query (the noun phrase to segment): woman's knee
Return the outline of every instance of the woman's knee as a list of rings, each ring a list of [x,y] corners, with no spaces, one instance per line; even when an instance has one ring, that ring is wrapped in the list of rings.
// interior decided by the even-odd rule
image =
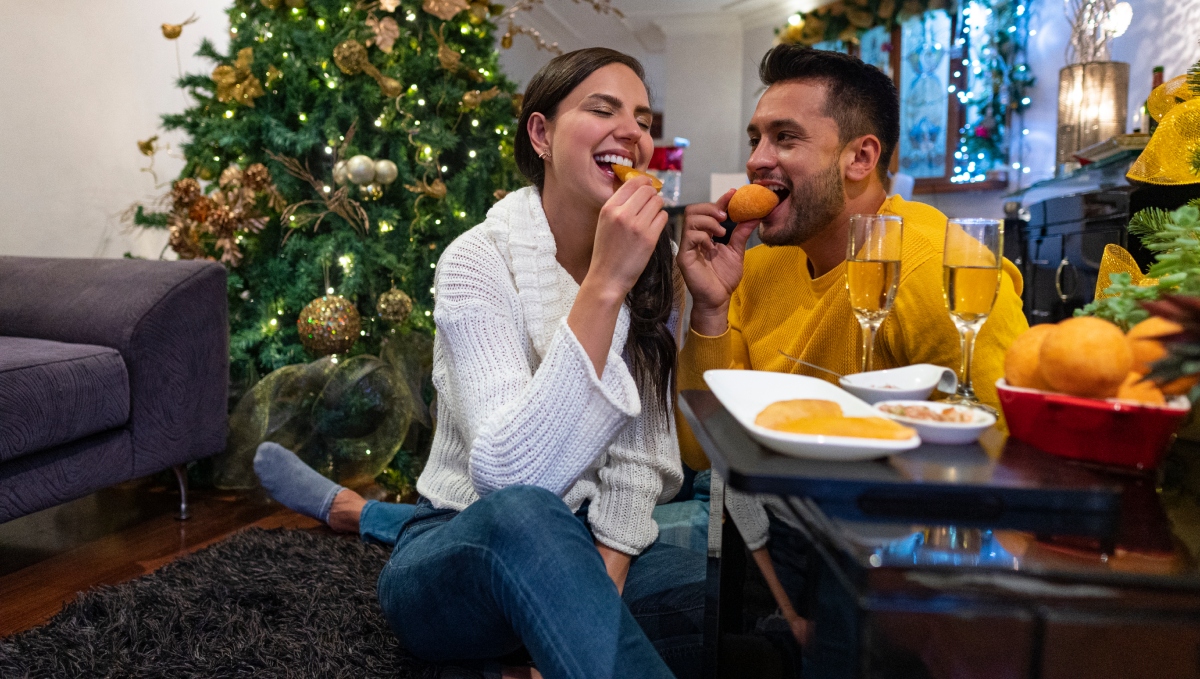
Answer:
[[[510,545],[522,545],[550,547],[565,540],[589,537],[585,526],[570,510],[560,497],[545,489],[533,486],[510,486],[487,495],[464,510],[464,515],[470,515],[469,520],[478,525],[481,532],[489,537],[489,542]]]

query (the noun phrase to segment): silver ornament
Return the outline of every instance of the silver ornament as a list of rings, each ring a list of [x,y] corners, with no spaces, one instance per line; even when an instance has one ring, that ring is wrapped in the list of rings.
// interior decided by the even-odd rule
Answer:
[[[375,163],[371,158],[365,155],[358,155],[349,159],[346,165],[347,175],[350,181],[358,185],[364,185],[369,184],[374,180],[375,172]]]
[[[336,185],[344,185],[348,180],[347,161],[343,160],[339,160],[335,165],[333,169],[333,178]]]
[[[396,165],[393,161],[386,159],[376,160],[374,168],[375,170],[374,181],[383,185],[388,185],[397,179],[398,175],[398,169]]]

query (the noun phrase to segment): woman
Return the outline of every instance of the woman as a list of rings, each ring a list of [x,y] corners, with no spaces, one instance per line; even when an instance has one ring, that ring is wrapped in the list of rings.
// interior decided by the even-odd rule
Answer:
[[[512,193],[490,209],[486,220],[447,247],[436,272],[434,372],[439,419],[430,458],[416,486],[422,497],[416,507],[370,502],[323,479],[280,447],[265,443],[255,463],[264,484],[280,501],[326,519],[335,529],[352,530],[396,546],[379,579],[379,599],[390,626],[412,653],[432,661],[455,662],[495,659],[525,648],[546,677],[666,677],[698,673],[703,601],[704,557],[694,552],[658,542],[651,511],[678,491],[683,477],[670,409],[677,346],[671,328],[679,292],[661,199],[644,176],[619,186],[611,167],[615,163],[645,168],[653,151],[650,108],[641,65],[628,55],[599,47],[556,57],[533,78],[527,90],[516,139],[516,163],[533,186]]]

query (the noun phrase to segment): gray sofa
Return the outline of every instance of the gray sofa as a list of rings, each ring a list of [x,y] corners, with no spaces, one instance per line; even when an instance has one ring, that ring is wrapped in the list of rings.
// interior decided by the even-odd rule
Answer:
[[[68,259],[0,257],[0,523],[73,499],[111,485],[174,467],[186,494],[181,464],[223,451],[227,432],[228,334],[225,269],[214,262]]]

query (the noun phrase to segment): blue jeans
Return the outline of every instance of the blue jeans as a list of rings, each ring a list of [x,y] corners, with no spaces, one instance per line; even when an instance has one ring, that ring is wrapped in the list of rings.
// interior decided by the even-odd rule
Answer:
[[[582,512],[574,515],[558,496],[539,487],[515,486],[492,493],[460,512],[436,509],[424,498],[415,506],[368,502],[359,521],[364,538],[397,543],[380,577],[378,591],[384,615],[404,646],[418,657],[437,662],[488,661],[525,648],[546,678],[695,677],[701,672],[705,563],[703,554],[657,542],[633,560],[621,595],[608,576]]]

